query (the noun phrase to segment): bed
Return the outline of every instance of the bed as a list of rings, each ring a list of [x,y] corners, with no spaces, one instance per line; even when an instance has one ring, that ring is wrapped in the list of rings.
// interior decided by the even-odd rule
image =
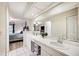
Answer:
[[[23,34],[19,33],[10,33],[9,36],[9,41],[11,42],[21,40],[23,40]]]

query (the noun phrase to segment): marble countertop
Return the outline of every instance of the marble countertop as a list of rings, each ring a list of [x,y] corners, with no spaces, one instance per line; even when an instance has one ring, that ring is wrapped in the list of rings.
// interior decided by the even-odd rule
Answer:
[[[57,42],[54,40],[52,40],[57,38],[43,38],[39,35],[35,36],[34,34],[33,36],[33,40],[34,40],[41,43],[42,44],[43,44],[51,48],[52,49],[58,50],[57,51],[67,55],[70,56],[79,56],[79,47],[75,46],[71,44],[64,44],[66,43],[60,45],[63,45],[61,46],[56,45],[59,43],[55,44],[57,43],[53,44],[54,43],[51,44],[50,42]]]

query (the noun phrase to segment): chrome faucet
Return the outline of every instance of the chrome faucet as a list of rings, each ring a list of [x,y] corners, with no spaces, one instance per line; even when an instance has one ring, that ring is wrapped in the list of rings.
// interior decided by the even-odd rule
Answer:
[[[59,43],[63,44],[63,40],[65,40],[65,39],[63,35],[59,36],[59,39],[56,41]]]

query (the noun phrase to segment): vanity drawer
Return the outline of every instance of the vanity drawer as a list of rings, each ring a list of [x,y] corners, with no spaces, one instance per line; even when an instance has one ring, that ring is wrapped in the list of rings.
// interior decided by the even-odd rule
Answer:
[[[41,56],[50,56],[45,50],[41,48]]]

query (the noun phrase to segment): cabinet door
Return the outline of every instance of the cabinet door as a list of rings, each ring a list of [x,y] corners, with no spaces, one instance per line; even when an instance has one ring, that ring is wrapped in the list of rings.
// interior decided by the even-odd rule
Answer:
[[[46,46],[42,45],[41,49],[42,47],[42,50],[46,51],[46,53],[47,53],[51,56],[65,56],[65,54],[59,52]]]
[[[41,47],[41,56],[51,56],[47,53],[45,52],[47,51],[44,51]]]

